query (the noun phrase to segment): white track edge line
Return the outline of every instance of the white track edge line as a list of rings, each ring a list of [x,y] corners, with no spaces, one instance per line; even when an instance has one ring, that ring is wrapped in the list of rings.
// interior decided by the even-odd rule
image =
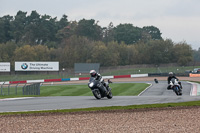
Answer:
[[[152,87],[152,84],[150,83],[146,83],[151,85],[148,87],[139,94],[138,96],[142,95],[143,93],[151,87]]]

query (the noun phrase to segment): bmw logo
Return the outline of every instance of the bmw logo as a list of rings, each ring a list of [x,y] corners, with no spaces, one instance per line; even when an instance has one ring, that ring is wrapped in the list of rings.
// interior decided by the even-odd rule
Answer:
[[[22,69],[24,70],[28,68],[28,65],[25,63],[24,62],[21,66]]]

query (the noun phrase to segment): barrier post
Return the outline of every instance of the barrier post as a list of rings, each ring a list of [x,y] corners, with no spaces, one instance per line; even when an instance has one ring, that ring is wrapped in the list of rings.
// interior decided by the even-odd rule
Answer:
[[[3,93],[3,85],[6,83],[4,82],[1,86],[1,96]]]

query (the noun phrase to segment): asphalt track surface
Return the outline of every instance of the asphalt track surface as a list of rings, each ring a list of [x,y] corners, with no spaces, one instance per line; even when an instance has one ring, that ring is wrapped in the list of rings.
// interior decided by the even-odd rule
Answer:
[[[167,85],[166,81],[159,81],[158,85],[156,83],[152,81],[147,81],[149,82],[141,82],[144,83],[149,83],[152,85],[151,86],[138,96],[115,96],[111,99],[104,98],[100,100],[95,99],[93,96],[67,96],[45,97],[33,97],[22,99],[0,99],[0,112],[9,112],[30,111],[47,110],[68,109],[82,108],[97,107],[116,106],[137,105],[145,104],[166,103],[175,103],[180,102],[193,101],[200,100],[200,96],[190,96],[192,85],[189,83],[185,81],[182,82],[183,90],[183,95],[181,96],[176,96],[176,95],[172,90],[168,90],[166,89]]]

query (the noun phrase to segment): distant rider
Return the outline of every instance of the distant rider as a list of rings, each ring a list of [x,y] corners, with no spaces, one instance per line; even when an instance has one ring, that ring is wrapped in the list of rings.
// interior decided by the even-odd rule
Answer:
[[[108,85],[104,82],[104,80],[101,75],[94,70],[91,70],[90,73],[91,77],[93,77],[97,80],[101,82],[106,88],[107,89],[108,89]]]
[[[171,87],[170,82],[172,78],[173,78],[177,79],[178,83],[179,83],[181,90],[182,88],[182,86],[180,81],[178,81],[178,78],[175,76],[174,76],[173,72],[169,72],[169,75],[167,81],[168,79],[168,87],[167,88],[168,90],[172,88]]]

